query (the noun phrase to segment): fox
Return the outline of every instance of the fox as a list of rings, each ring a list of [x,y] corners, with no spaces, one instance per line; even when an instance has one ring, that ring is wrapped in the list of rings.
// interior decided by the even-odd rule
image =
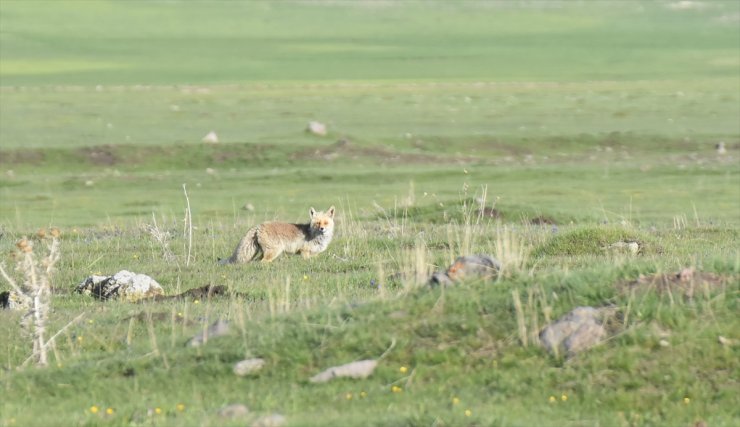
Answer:
[[[266,222],[250,228],[238,244],[230,258],[218,260],[220,264],[234,264],[260,260],[264,263],[270,263],[283,253],[300,254],[306,259],[319,254],[327,249],[333,237],[335,208],[331,206],[326,212],[320,212],[311,207],[309,211],[310,217],[310,222],[306,224],[296,224],[281,222]]]

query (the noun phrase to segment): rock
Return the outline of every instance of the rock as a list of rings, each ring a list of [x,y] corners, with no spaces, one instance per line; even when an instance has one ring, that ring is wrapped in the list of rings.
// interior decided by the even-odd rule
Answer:
[[[457,282],[479,279],[487,280],[495,277],[501,267],[501,263],[493,257],[483,254],[471,255],[458,257],[452,265],[444,272],[440,271],[434,273],[430,279],[429,285],[433,287],[438,286],[447,286]]]
[[[228,321],[219,319],[208,327],[205,331],[195,335],[192,339],[188,341],[188,345],[192,347],[197,347],[206,343],[210,339],[221,336],[227,335],[230,329]]]
[[[451,280],[446,271],[439,271],[432,274],[429,283],[429,285],[433,287],[440,286],[448,286],[453,284],[452,278]]]
[[[570,355],[576,354],[597,344],[605,338],[606,334],[606,330],[602,324],[604,315],[601,310],[591,307],[578,307],[546,327],[540,332],[539,336],[541,344],[550,352],[557,355],[563,350]]]
[[[282,427],[287,421],[286,417],[280,414],[275,413],[270,415],[263,416],[254,421],[251,425],[251,427]]]
[[[307,132],[317,135],[322,136],[326,136],[327,134],[327,129],[326,125],[320,122],[316,121],[310,121],[308,124],[307,128]]]
[[[0,292],[0,308],[12,310],[17,311],[30,311],[32,304],[32,299],[26,295],[20,294],[13,290],[6,291]]]
[[[152,278],[144,274],[138,274],[126,270],[122,270],[112,276],[102,276],[94,275],[87,278],[76,287],[76,292],[94,296],[99,299],[104,300],[115,298],[119,298],[131,302],[137,301],[163,295],[164,294],[162,286]]]
[[[202,139],[203,143],[210,143],[214,144],[219,142],[219,139],[217,134],[215,131],[211,131],[205,135]]]
[[[718,336],[718,341],[721,345],[726,346],[732,346],[735,344],[734,340],[729,339],[723,336]]]
[[[677,274],[677,279],[681,282],[688,282],[692,281],[694,277],[695,269],[692,267],[688,267],[683,269]]]
[[[627,252],[631,254],[636,254],[640,251],[640,246],[638,242],[634,241],[621,241],[611,244],[606,248],[611,250],[623,252]]]
[[[242,208],[242,209],[250,212],[254,212],[255,210],[255,208],[253,204],[251,203],[246,203]]]
[[[344,377],[358,379],[363,379],[372,374],[378,363],[376,360],[363,360],[343,365],[332,367],[312,377],[309,381],[313,383],[324,383],[336,378]]]
[[[249,413],[249,409],[245,405],[241,404],[232,404],[226,406],[222,408],[218,411],[218,415],[223,418],[228,418],[230,419],[246,417]]]
[[[235,364],[233,368],[233,372],[238,376],[244,376],[252,374],[257,372],[263,368],[265,364],[264,359],[258,358],[249,359],[243,360]]]
[[[727,150],[726,151],[725,142],[723,141],[721,141],[715,146],[717,154],[722,155],[726,154]]]

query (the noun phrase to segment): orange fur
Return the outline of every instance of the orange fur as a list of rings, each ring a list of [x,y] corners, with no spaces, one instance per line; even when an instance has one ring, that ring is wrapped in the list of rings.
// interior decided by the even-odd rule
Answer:
[[[333,236],[335,207],[331,206],[326,212],[318,212],[310,208],[310,222],[306,224],[295,224],[280,222],[268,222],[252,227],[240,241],[231,257],[220,263],[243,263],[260,259],[264,262],[270,262],[283,253],[301,254],[305,259],[325,251]]]

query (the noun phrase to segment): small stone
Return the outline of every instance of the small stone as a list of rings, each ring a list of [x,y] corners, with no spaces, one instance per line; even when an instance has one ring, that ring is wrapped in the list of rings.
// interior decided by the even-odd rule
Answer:
[[[253,204],[251,203],[247,203],[243,206],[243,210],[249,211],[250,212],[254,212],[255,210],[255,208]]]
[[[479,279],[487,280],[495,277],[501,267],[501,263],[493,257],[483,254],[471,255],[458,257],[452,265],[444,272],[440,271],[434,273],[429,281],[429,286],[435,287],[438,286],[447,286],[457,282]]]
[[[690,282],[693,278],[695,272],[694,268],[690,267],[682,269],[677,276],[680,282]]]
[[[214,144],[219,142],[219,139],[217,134],[215,131],[211,131],[205,135],[202,139],[203,143],[210,143]]]
[[[724,141],[721,141],[715,146],[717,154],[722,155],[726,154],[727,152]]]
[[[670,343],[666,340],[665,339],[661,339],[660,341],[659,339],[659,345],[662,347],[670,347]]]
[[[601,310],[590,307],[578,307],[556,321],[545,327],[539,334],[540,342],[550,353],[559,354],[562,349],[571,355],[587,349],[597,344],[603,340],[606,335],[606,331],[602,325],[602,320],[603,314]]]
[[[372,374],[378,363],[376,360],[363,360],[343,365],[332,367],[312,377],[309,381],[313,383],[322,383],[327,382],[335,378],[344,377],[358,379],[363,379]]]
[[[207,342],[207,340],[217,337],[223,336],[228,334],[230,330],[229,323],[225,320],[219,319],[208,327],[206,331],[195,335],[192,339],[188,341],[188,345],[192,347],[197,347]]]
[[[734,345],[734,341],[723,336],[718,336],[718,341],[721,345],[726,346],[730,346]]]
[[[245,405],[241,404],[232,404],[226,406],[222,408],[218,411],[218,415],[223,418],[233,419],[236,418],[241,418],[247,416],[249,413],[249,409]]]
[[[243,360],[235,364],[233,368],[233,372],[238,376],[244,376],[249,375],[255,373],[259,371],[264,367],[265,363],[264,359],[258,358],[249,359]]]
[[[321,136],[326,136],[327,134],[327,129],[326,125],[320,122],[316,121],[309,121],[308,125],[306,130],[310,133]]]
[[[638,254],[640,250],[640,246],[638,242],[634,241],[621,241],[611,244],[606,248],[618,252],[626,252],[634,255]]]
[[[280,427],[284,426],[287,421],[286,417],[280,414],[275,413],[270,415],[263,416],[254,421],[251,425],[251,427]]]

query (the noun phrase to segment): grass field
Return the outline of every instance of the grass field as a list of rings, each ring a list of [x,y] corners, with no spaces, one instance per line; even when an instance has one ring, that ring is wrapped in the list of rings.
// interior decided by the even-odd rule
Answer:
[[[740,6],[737,2],[567,1],[529,2],[436,2],[40,1],[1,0],[0,4],[0,263],[17,281],[15,242],[41,228],[59,227],[63,231],[48,333],[53,334],[81,316],[56,338],[47,368],[20,367],[33,351],[16,311],[0,310],[0,426],[131,425],[135,426],[250,425],[266,414],[283,413],[288,425],[481,426],[734,426],[740,422],[740,319],[737,314],[740,283]],[[311,261],[285,255],[269,265],[217,265],[250,226],[266,220],[307,221],[309,206],[321,209],[337,206],[337,233],[329,249]],[[537,332],[550,321],[580,305],[615,307],[618,329],[602,344],[572,358],[554,357],[537,345]],[[228,296],[144,303],[100,302],[70,291],[92,273],[111,275],[122,269],[149,274],[170,294],[209,284],[228,286]],[[427,289],[422,278],[468,253],[490,253],[505,262],[505,274],[493,282],[475,281],[444,289]],[[327,367],[385,355],[370,378],[313,384],[307,379]],[[695,290],[628,285],[643,275],[672,275],[689,266],[715,279]],[[232,333],[191,349],[185,342],[219,317],[230,321]],[[231,366],[248,356],[265,358],[266,368],[249,378],[235,377]],[[223,419],[217,411],[230,403],[244,403],[252,413],[243,419]],[[641,242],[637,255],[605,249],[620,240]],[[310,119],[327,123],[330,134],[322,137],[303,132]],[[166,234],[168,250],[148,231],[154,224]],[[219,133],[217,145],[200,141],[210,130]],[[187,201],[191,207],[192,241],[185,222]],[[45,244],[34,236],[36,255],[44,255]]]

